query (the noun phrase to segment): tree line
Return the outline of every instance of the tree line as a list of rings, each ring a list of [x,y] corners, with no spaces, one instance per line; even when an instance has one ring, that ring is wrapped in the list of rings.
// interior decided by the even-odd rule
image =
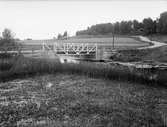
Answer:
[[[78,31],[77,30],[76,35],[100,35],[98,34],[105,35],[110,33],[119,34],[123,34],[121,35],[130,34],[140,34],[144,35],[155,34],[167,34],[167,12],[164,12],[160,14],[160,17],[155,20],[154,20],[150,18],[144,18],[142,22],[136,21],[138,20],[128,21],[124,21],[112,23],[108,23],[92,25],[93,26],[89,27],[85,30]]]

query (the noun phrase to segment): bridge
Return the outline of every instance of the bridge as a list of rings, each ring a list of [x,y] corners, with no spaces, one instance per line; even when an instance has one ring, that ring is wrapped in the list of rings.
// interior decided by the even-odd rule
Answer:
[[[97,53],[98,47],[96,43],[59,43],[55,42],[55,43],[48,45],[50,44],[44,43],[42,45],[42,49],[44,52],[49,50],[55,52],[57,54],[75,55],[84,55],[88,54],[86,55],[93,53]]]

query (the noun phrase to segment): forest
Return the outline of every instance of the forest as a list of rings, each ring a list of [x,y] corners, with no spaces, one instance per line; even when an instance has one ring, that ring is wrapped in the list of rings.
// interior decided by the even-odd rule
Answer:
[[[142,35],[159,34],[167,34],[167,12],[162,12],[164,13],[161,13],[159,18],[156,18],[156,20],[154,20],[151,18],[150,17],[146,18],[143,19],[142,22],[140,22],[136,20],[123,21],[119,22],[111,23],[106,23],[93,25],[89,27],[85,30],[81,30],[76,32],[76,35],[100,35],[113,34],[130,35]]]

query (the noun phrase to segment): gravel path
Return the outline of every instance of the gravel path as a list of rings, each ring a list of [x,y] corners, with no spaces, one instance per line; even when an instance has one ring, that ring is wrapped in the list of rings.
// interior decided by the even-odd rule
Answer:
[[[149,46],[138,48],[139,49],[148,49],[155,48],[167,45],[167,44],[162,42],[152,41],[146,37],[142,36],[136,36],[139,37],[140,40],[143,41],[148,42],[154,44]]]

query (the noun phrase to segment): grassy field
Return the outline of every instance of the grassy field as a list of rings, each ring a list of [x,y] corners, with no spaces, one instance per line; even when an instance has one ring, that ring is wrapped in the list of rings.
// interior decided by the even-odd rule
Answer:
[[[64,43],[62,42],[73,43],[101,43],[108,44],[112,43],[113,39],[114,38],[76,38],[78,39],[73,38],[75,39],[60,40],[47,40],[46,39],[46,43],[58,42],[62,43],[60,42]],[[127,44],[125,43],[130,44],[143,44],[143,43],[132,38],[128,37],[115,37],[115,40],[116,44]],[[44,41],[42,40],[27,40],[29,41],[25,41],[22,43],[34,44],[38,43],[45,42],[45,39]]]
[[[23,45],[23,49],[25,50],[29,49],[29,50],[33,49],[34,50],[38,50],[42,48],[41,45],[44,42],[48,44],[48,45],[52,45],[54,42],[63,43],[96,43],[100,46],[105,46],[106,44],[108,48],[108,45],[112,45],[110,46],[112,47],[113,38],[109,37],[103,37],[97,38],[99,37],[94,37],[92,38],[72,38],[65,40],[25,40],[22,42],[21,42]],[[125,37],[116,36],[115,39],[115,47],[119,49],[119,48],[123,49],[121,48],[135,48],[139,47],[148,46],[149,44],[150,43],[143,42],[131,37],[129,37],[123,36]]]
[[[36,76],[31,78],[17,79],[8,82],[0,83],[0,125],[4,127],[15,127],[17,124],[17,127],[136,127],[140,126],[147,127],[161,127],[166,126],[167,118],[166,113],[167,89],[161,88],[150,87],[145,85],[107,80],[92,78],[90,78],[83,76],[64,74],[58,73],[54,75],[46,75]]]

